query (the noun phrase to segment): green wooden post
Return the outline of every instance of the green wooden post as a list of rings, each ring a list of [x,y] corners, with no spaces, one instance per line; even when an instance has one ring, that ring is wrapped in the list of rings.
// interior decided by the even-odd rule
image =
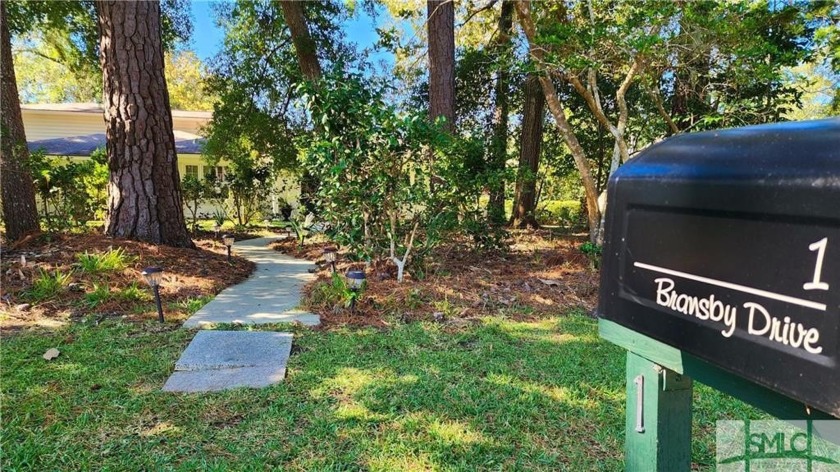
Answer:
[[[832,416],[719,368],[691,355],[611,321],[602,318],[599,322],[599,331],[602,338],[627,349],[627,407],[625,456],[626,470],[630,472],[665,471],[686,471],[690,469],[691,447],[691,417],[692,379],[740,399],[783,420],[837,419]],[[640,375],[644,379],[642,389],[642,432],[637,432],[637,379]],[[828,437],[830,441],[840,444],[840,439]]]
[[[649,472],[658,471],[677,472],[690,470],[691,454],[692,382],[690,378],[674,372],[628,350],[627,357],[626,380],[627,403],[625,455],[626,472]]]

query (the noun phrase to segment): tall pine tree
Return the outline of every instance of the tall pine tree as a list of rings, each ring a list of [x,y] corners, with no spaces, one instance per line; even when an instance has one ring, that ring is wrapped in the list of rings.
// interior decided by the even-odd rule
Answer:
[[[0,174],[2,178],[2,208],[7,240],[12,241],[17,240],[29,233],[40,230],[35,198],[35,194],[32,176],[27,164],[29,157],[19,100],[11,48],[10,32],[5,2],[0,2],[0,44],[2,59],[0,66],[2,100],[0,104],[2,111],[0,118]]]
[[[100,60],[103,71],[108,164],[110,172],[108,210],[105,227],[109,235],[180,247],[193,247],[184,218],[171,113],[164,73],[164,61],[161,37],[161,15],[159,2],[98,1],[97,8],[100,31]]]

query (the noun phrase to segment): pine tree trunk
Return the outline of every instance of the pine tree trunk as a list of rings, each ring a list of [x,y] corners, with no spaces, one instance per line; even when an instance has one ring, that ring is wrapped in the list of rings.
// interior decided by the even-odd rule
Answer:
[[[3,220],[5,225],[5,235],[8,241],[15,241],[31,233],[40,231],[33,180],[28,165],[29,155],[22,118],[11,49],[10,34],[5,3],[0,1],[0,44],[2,59],[0,67],[2,94],[2,111],[0,119],[0,176],[2,180],[0,195],[2,199]]]
[[[497,77],[495,89],[495,107],[493,119],[493,144],[490,170],[496,174],[491,184],[488,206],[488,219],[491,224],[502,225],[505,221],[505,183],[503,175],[505,168],[507,153],[508,121],[509,105],[508,101],[509,89],[509,74],[506,62],[510,49],[510,39],[512,32],[514,7],[512,1],[502,1],[501,11],[498,24],[499,30],[495,45],[497,61]]]
[[[514,205],[511,223],[513,227],[522,228],[531,227],[535,228],[539,227],[535,217],[536,195],[536,179],[539,167],[544,117],[545,97],[538,78],[530,75],[525,82],[524,89],[524,100],[522,126],[520,144],[520,153]]]
[[[427,22],[429,73],[429,118],[433,123],[440,117],[446,119],[442,129],[452,134],[455,129],[455,107],[454,32],[454,4],[452,0],[427,0]],[[433,194],[436,188],[442,185],[441,179],[435,174],[435,161],[433,149],[429,149],[428,158],[430,173],[430,189]]]
[[[100,60],[103,71],[108,166],[110,171],[108,205],[105,230],[108,235],[179,247],[193,247],[184,218],[170,106],[165,78],[160,23],[160,7],[158,2],[98,1],[97,8],[100,30]]]
[[[446,120],[445,129],[450,132],[454,131],[455,120],[454,21],[454,4],[452,0],[427,0],[428,23],[428,32],[429,80],[430,120],[435,120],[442,115]]]

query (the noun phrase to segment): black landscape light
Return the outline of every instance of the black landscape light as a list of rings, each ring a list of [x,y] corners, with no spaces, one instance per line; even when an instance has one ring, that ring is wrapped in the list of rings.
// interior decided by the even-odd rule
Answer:
[[[160,324],[164,322],[164,317],[159,292],[159,288],[164,270],[159,267],[149,267],[144,269],[141,273],[148,284],[153,290],[155,297],[159,320]]]
[[[353,296],[351,300],[351,311],[355,311],[356,298],[358,297],[358,292],[364,285],[366,277],[364,271],[357,270],[347,271],[346,276],[350,290],[353,292]]]
[[[213,230],[215,233],[215,237],[218,238],[221,227],[221,225],[217,223],[213,225]]]
[[[264,219],[263,221],[263,225],[265,226],[266,231],[268,231],[270,227],[270,221],[268,219]]]
[[[323,252],[325,261],[331,265],[332,273],[336,273],[336,259],[337,257],[336,248],[332,247],[326,247]]]
[[[233,235],[227,234],[226,234],[222,237],[224,245],[227,247],[227,252],[228,260],[230,263],[231,259],[231,249],[235,239]]]

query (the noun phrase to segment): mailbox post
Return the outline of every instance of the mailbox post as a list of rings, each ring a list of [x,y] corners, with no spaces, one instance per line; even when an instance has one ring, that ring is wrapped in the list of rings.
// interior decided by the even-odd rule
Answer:
[[[599,308],[600,336],[627,349],[626,467],[628,471],[686,471],[690,469],[692,380],[707,384],[786,420],[840,418],[840,217],[840,118],[680,135],[651,147],[619,169],[610,180]]]

